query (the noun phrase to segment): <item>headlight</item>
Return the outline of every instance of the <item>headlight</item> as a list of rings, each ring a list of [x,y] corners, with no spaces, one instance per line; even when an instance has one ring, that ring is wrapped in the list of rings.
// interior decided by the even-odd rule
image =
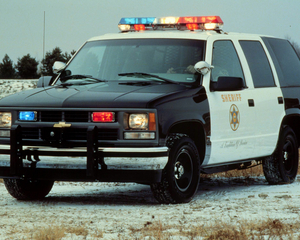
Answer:
[[[129,128],[134,129],[142,129],[144,130],[148,129],[148,114],[130,114],[129,117]]]
[[[125,113],[124,116],[124,121],[125,129],[127,130],[124,134],[124,139],[144,139],[146,140],[155,139],[156,133],[155,134],[156,128],[156,117],[155,113]]]
[[[0,128],[10,128],[11,126],[11,113],[9,112],[0,112]]]

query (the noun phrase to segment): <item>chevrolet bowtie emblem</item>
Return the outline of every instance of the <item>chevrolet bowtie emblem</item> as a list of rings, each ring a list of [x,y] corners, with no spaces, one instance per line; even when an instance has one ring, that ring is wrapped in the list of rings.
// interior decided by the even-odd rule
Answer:
[[[64,122],[60,122],[58,123],[53,125],[54,128],[60,128],[71,127],[71,124],[67,124]]]

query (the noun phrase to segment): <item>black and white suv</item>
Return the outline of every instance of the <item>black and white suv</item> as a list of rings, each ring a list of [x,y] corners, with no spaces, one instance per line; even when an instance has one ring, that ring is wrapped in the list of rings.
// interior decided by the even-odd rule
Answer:
[[[221,30],[223,23],[220,17],[122,18],[119,24],[120,33],[92,38],[84,44],[67,64],[56,62],[53,67],[58,76],[40,78],[36,89],[15,94],[0,100],[0,174],[9,193],[17,199],[36,199],[45,197],[52,188],[54,181],[65,181],[136,182],[150,185],[156,199],[162,203],[180,203],[190,201],[197,190],[201,173],[212,173],[234,169],[246,168],[255,162],[262,163],[267,181],[271,184],[290,183],[295,180],[298,168],[298,145],[300,134],[300,61],[291,44],[285,39],[249,34],[227,33]]]

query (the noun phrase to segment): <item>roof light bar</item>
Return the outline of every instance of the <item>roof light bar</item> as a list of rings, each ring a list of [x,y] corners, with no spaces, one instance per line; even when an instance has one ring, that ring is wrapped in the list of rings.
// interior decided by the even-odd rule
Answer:
[[[177,24],[179,17],[162,17],[160,18],[155,18],[154,22],[153,20],[153,25],[158,25],[173,24]]]
[[[193,30],[212,30],[219,31],[223,28],[223,23],[222,19],[218,16],[189,16],[185,17],[166,17],[154,18],[150,17],[142,18],[122,18],[118,25],[119,29],[123,32],[134,31],[141,31],[153,29],[154,30],[160,29],[164,29]]]
[[[153,17],[146,17],[144,18],[122,18],[119,23],[118,26],[121,32],[136,31],[142,31],[148,29],[152,29],[152,22],[153,22],[155,18]]]
[[[195,16],[193,17],[179,17],[178,21],[178,25],[179,25],[182,27],[186,27],[190,30],[202,29],[203,30],[219,30],[223,27],[223,23],[222,19],[218,16]],[[197,27],[196,25],[198,25],[198,29]]]

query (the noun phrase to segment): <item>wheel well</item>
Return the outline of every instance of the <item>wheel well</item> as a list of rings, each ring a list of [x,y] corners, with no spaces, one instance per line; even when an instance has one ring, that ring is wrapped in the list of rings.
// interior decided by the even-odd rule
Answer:
[[[205,154],[205,134],[204,129],[201,123],[197,122],[186,122],[182,123],[179,123],[171,127],[170,131],[169,129],[169,134],[174,133],[182,133],[188,135],[195,143],[197,147],[198,152],[201,160],[201,164],[203,162]]]
[[[287,125],[292,128],[296,135],[298,143],[298,147],[300,144],[300,128],[299,124],[300,120],[300,116],[288,116],[290,117],[287,117],[283,120],[282,125],[282,126]]]

